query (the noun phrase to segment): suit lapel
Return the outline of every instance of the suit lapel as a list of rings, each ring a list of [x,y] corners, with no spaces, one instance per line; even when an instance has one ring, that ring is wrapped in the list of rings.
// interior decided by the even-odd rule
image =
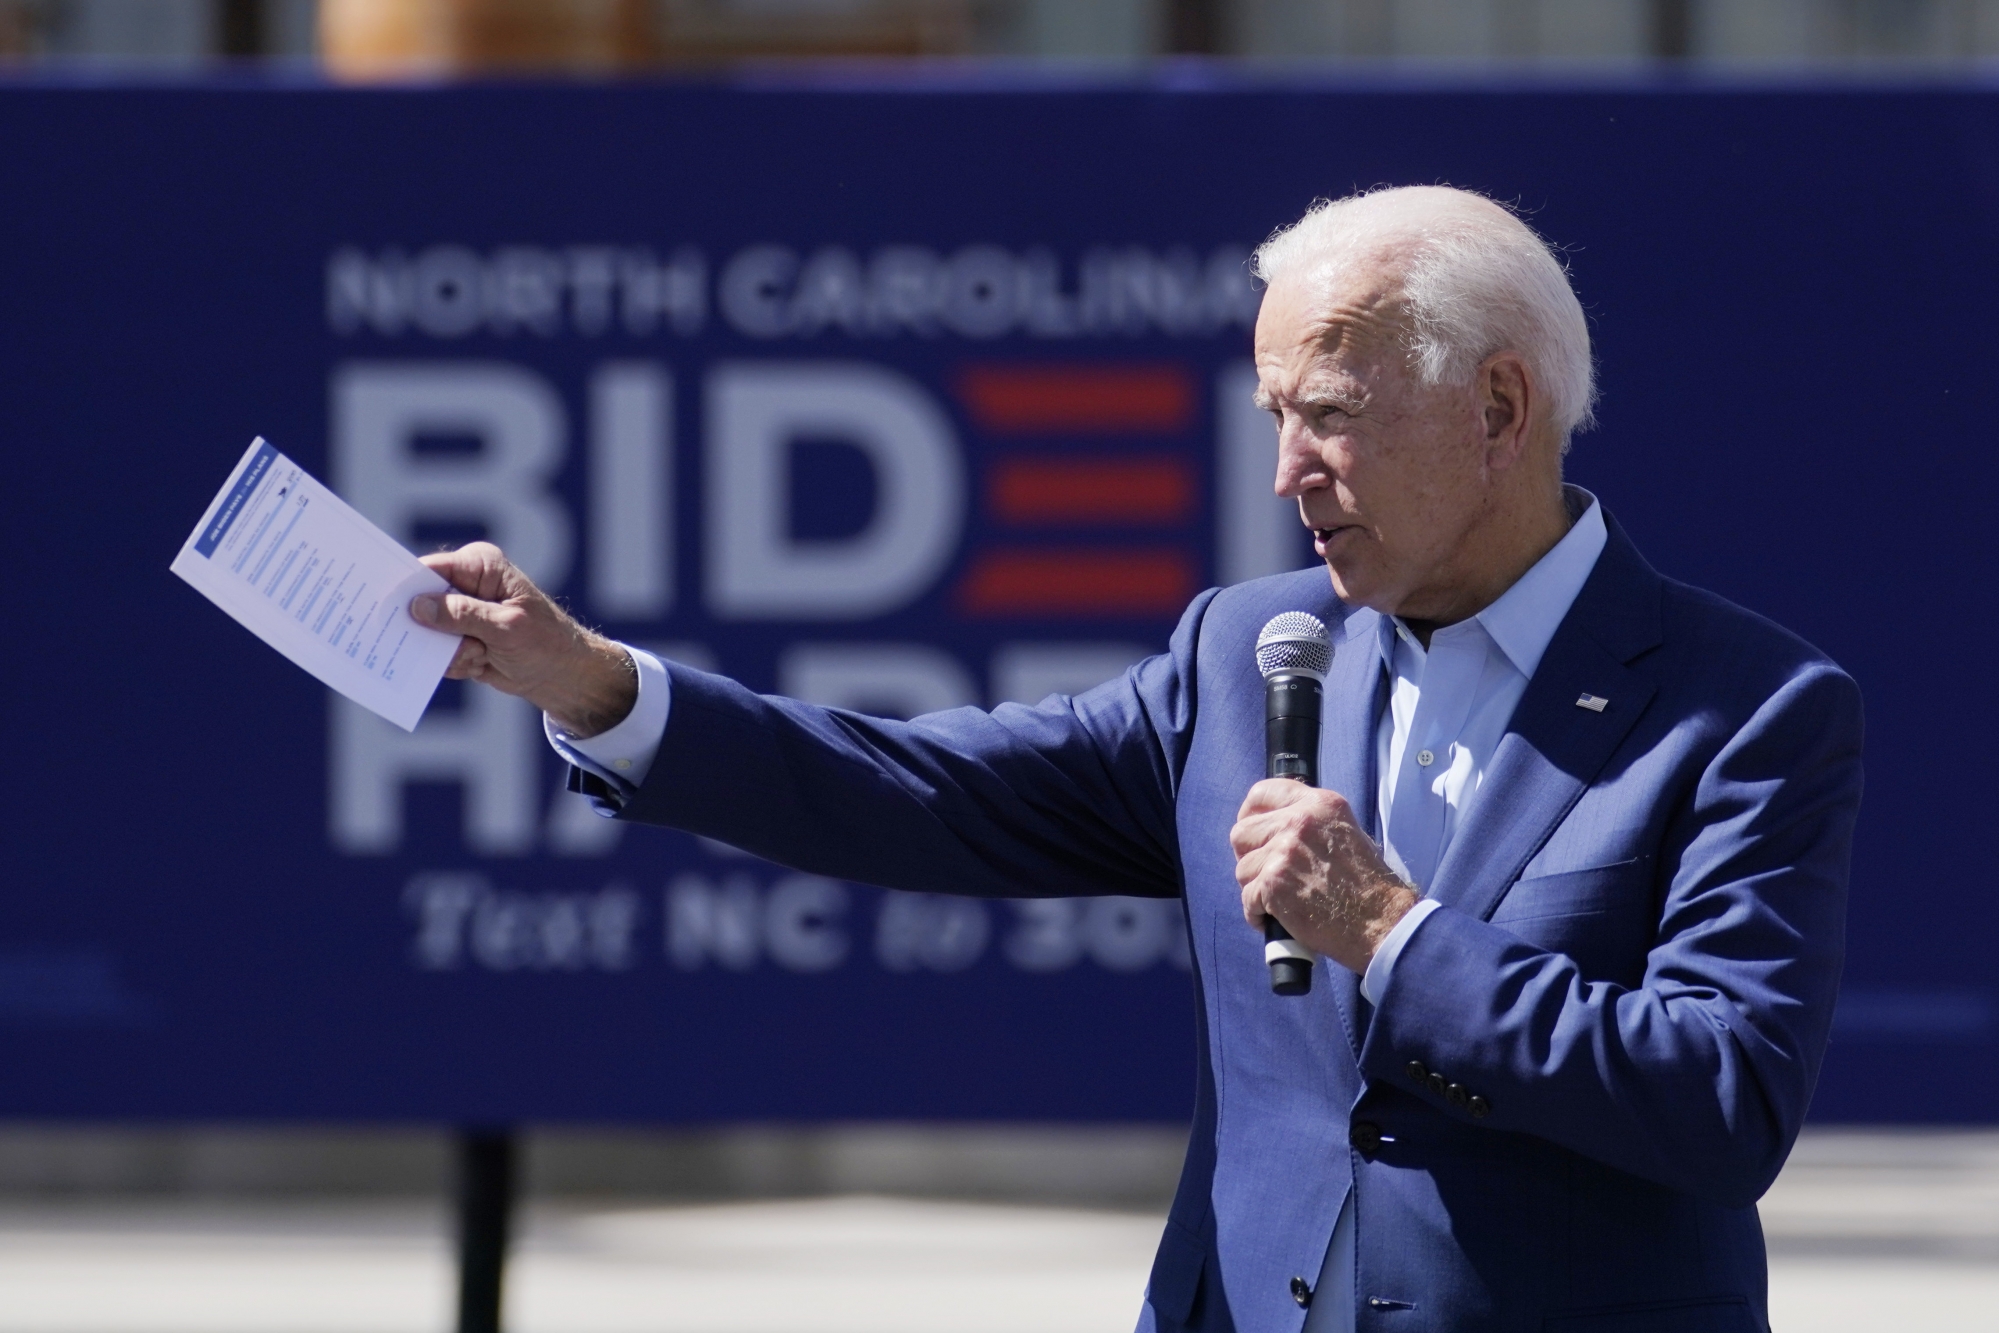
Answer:
[[[1363,828],[1372,830],[1376,817],[1375,737],[1382,679],[1376,637],[1381,616],[1374,611],[1362,609],[1352,612],[1344,623],[1325,685],[1319,761],[1319,786],[1339,792],[1350,803]]]
[[[1375,732],[1382,699],[1383,678],[1376,640],[1380,615],[1361,608],[1350,613],[1339,630],[1333,664],[1325,685],[1319,763],[1319,786],[1339,792],[1348,801],[1363,829],[1373,832],[1376,821],[1377,780],[1375,758]],[[1336,964],[1319,969],[1339,1010],[1357,1060],[1364,1040],[1370,1009],[1359,991],[1359,976]]]
[[[1609,538],[1596,567],[1544,654],[1439,868],[1428,893],[1442,903],[1482,919],[1489,917],[1519,874],[1607,763],[1651,701],[1657,685],[1629,662],[1659,641],[1660,581],[1612,519]],[[1584,696],[1603,701],[1600,709],[1580,705]]]

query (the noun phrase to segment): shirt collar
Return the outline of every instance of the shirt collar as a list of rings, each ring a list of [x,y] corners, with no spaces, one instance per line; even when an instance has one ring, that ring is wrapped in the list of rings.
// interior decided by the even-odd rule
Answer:
[[[1575,517],[1567,534],[1494,602],[1474,618],[1522,676],[1531,680],[1543,655],[1588,578],[1607,542],[1607,531],[1600,503],[1592,493],[1572,485],[1564,487],[1565,499]],[[1403,624],[1398,617],[1381,617],[1378,642],[1381,658],[1393,671],[1396,636]]]
[[[1608,540],[1601,506],[1593,495],[1577,487],[1565,487],[1565,498],[1586,507],[1572,524],[1569,532],[1510,588],[1476,617],[1497,645],[1524,677],[1531,680],[1556,632],[1594,568]]]

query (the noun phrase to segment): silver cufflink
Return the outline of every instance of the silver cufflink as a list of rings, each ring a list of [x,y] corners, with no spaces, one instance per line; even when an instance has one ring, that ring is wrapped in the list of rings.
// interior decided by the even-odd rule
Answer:
[[[1594,712],[1601,713],[1607,707],[1609,699],[1584,692],[1576,702],[1576,706]]]

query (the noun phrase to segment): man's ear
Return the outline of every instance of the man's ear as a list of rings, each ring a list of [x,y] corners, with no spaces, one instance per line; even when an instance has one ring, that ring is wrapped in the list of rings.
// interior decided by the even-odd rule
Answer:
[[[1477,382],[1487,465],[1495,470],[1502,470],[1514,464],[1525,450],[1530,432],[1529,425],[1537,404],[1538,388],[1526,363],[1516,352],[1500,352],[1487,359],[1479,368]]]

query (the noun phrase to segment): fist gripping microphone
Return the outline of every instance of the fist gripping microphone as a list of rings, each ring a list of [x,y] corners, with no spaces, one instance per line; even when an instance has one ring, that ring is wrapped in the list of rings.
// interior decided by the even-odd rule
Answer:
[[[1316,787],[1323,682],[1331,666],[1333,649],[1329,633],[1319,618],[1303,612],[1287,612],[1270,619],[1257,638],[1255,649],[1257,668],[1266,681],[1266,778],[1286,777]],[[1273,916],[1265,922],[1266,954],[1274,993],[1285,996],[1305,995],[1310,991],[1313,960],[1311,951],[1295,940]]]

